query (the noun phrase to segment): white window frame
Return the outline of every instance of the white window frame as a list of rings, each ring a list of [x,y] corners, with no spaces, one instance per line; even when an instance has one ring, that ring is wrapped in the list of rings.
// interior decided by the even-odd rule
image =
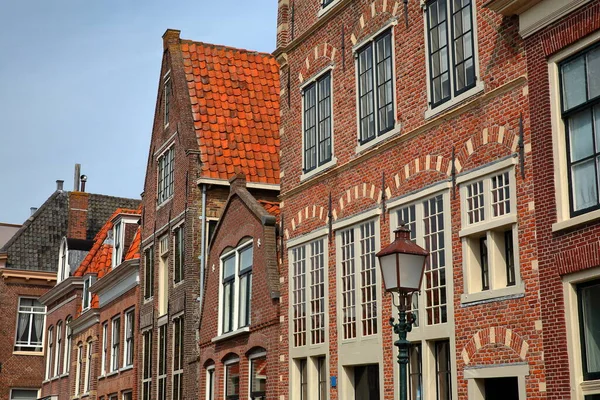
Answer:
[[[113,269],[120,264],[120,260],[122,260],[123,256],[124,240],[125,232],[125,224],[121,219],[115,222],[113,229],[113,237],[114,243],[112,255],[112,267]]]
[[[59,254],[59,259],[57,277],[57,284],[69,277],[70,273],[70,269],[68,257],[68,253],[69,253],[67,240],[66,236],[62,238]]]
[[[334,77],[334,66],[330,65],[316,74],[312,77],[304,82],[300,88],[302,96],[301,115],[301,119],[302,133],[301,137],[302,149],[302,172],[300,180],[303,181],[328,169],[336,165],[338,160],[335,156],[335,149],[334,145],[335,141],[334,136],[334,106],[335,102],[334,91],[334,85],[333,81]],[[331,153],[330,160],[321,164],[317,163],[316,167],[309,171],[305,171],[305,104],[304,99],[305,91],[309,86],[313,84],[317,85],[317,81],[324,77],[327,74],[329,74],[330,84],[330,127]],[[316,97],[316,103],[315,107],[318,107],[318,97]],[[319,150],[317,142],[316,149],[318,155]],[[318,127],[318,119],[315,124]],[[318,136],[318,128],[317,129],[317,138]]]
[[[205,386],[207,390],[206,391],[206,400],[215,400],[216,395],[215,391],[216,387],[215,381],[216,383],[215,374],[215,364],[212,364],[206,368],[206,384]]]
[[[249,296],[248,325],[242,326],[239,325],[240,310],[239,311],[240,291],[241,282],[240,277],[240,262],[241,260],[240,253],[248,248],[252,248],[252,266],[249,273],[252,280],[254,264],[254,254],[255,248],[253,239],[249,239],[241,242],[236,248],[224,253],[220,257],[219,280],[219,301],[218,328],[219,336],[226,335],[233,335],[239,332],[248,331],[251,324],[252,302],[251,290]],[[231,256],[235,258],[233,289],[233,307],[232,316],[233,320],[231,329],[227,332],[223,332],[223,322],[224,304],[223,300],[224,292],[223,278],[224,270],[224,260]]]
[[[179,388],[181,395],[181,399],[183,399],[183,372],[185,355],[184,348],[184,341],[185,337],[184,332],[185,325],[184,314],[181,314],[173,318],[173,335],[172,358],[172,392],[173,390],[172,399],[175,400],[179,400],[175,392],[175,380],[180,378]],[[176,326],[180,322],[180,340],[177,339],[177,330]],[[176,355],[176,348],[175,343],[179,340],[180,354]],[[180,368],[176,368],[176,358],[179,357]]]
[[[81,394],[81,375],[83,351],[83,343],[79,343],[77,347],[77,362],[76,366],[75,387],[75,394],[77,397],[77,395]]]
[[[398,22],[397,19],[392,19],[389,23],[370,36],[357,43],[353,46],[353,50],[355,71],[355,95],[356,117],[356,127],[357,131],[356,141],[357,145],[355,149],[356,154],[360,153],[381,143],[400,133],[401,127],[398,118],[398,109],[397,88],[396,59],[395,55],[396,51],[395,45],[396,41],[395,28]],[[359,51],[366,45],[373,42],[376,38],[389,29],[391,35],[392,85],[394,125],[391,130],[379,134],[376,128],[375,137],[373,139],[361,144],[360,116],[359,107],[360,103],[359,90],[359,76],[358,55]],[[373,91],[376,92],[376,82],[374,81]],[[377,113],[376,105],[374,101],[374,113]],[[375,70],[375,62],[372,69]],[[374,92],[374,97],[377,95]]]
[[[159,238],[159,255],[158,278],[158,315],[161,316],[167,314],[168,310],[169,284],[169,237],[168,233]]]
[[[101,367],[100,376],[105,376],[107,372],[106,367],[106,360],[108,352],[108,322],[104,322],[102,326],[102,352]]]
[[[174,175],[175,149],[174,142],[168,146],[156,157],[157,173],[157,206],[159,207],[170,200],[174,194],[174,184],[175,180]],[[169,157],[169,169],[165,174],[165,164],[161,166],[161,162],[165,157]]]
[[[457,178],[457,182],[460,186],[461,210],[461,224],[462,228],[459,233],[462,243],[463,256],[464,292],[461,296],[461,303],[467,303],[503,299],[507,296],[511,296],[524,294],[524,284],[521,278],[519,256],[517,194],[515,165],[518,161],[514,156],[491,164],[472,172],[464,174]],[[510,212],[500,216],[493,216],[492,211],[490,182],[492,178],[508,171],[509,181],[510,203]],[[469,223],[467,205],[467,189],[470,184],[483,181],[484,219],[478,222]],[[507,285],[506,266],[503,255],[504,249],[500,247],[504,241],[497,243],[499,230],[505,231],[512,230],[513,257],[515,281],[513,285]],[[476,254],[479,248],[474,243],[479,241],[480,236],[487,236],[489,289],[482,289],[481,267]]]
[[[119,370],[119,360],[121,341],[121,331],[120,333],[121,322],[120,324],[121,319],[120,315],[119,315],[112,318],[111,323],[111,348],[110,371],[115,372]]]
[[[71,320],[72,322],[72,317],[68,316],[65,320],[65,332],[66,346],[64,347],[63,366],[63,374],[68,374],[70,370],[71,357],[72,335],[72,330],[70,326]]]
[[[92,294],[89,289],[90,286],[94,283],[95,279],[94,280],[95,277],[90,275],[84,278],[84,282],[82,296],[82,312],[84,312],[90,309],[91,308],[92,298]]]
[[[451,54],[449,60],[450,81],[451,95],[450,99],[432,108],[430,77],[429,46],[428,17],[427,10],[424,9],[423,27],[424,31],[426,79],[427,97],[427,109],[424,116],[427,120],[461,103],[465,100],[483,91],[485,87],[483,79],[481,77],[479,62],[478,40],[477,7],[475,0],[472,0],[472,15],[474,55],[475,79],[476,79],[475,86],[455,96],[454,91],[453,54]],[[449,32],[451,33],[451,25],[452,21],[451,17],[447,19]],[[447,0],[447,15],[451,13],[451,9],[449,4],[451,0]],[[449,42],[450,51],[453,52],[453,45]],[[453,34],[448,34],[449,39],[452,40]]]
[[[44,306],[37,306],[38,310],[35,309],[36,306],[26,306],[31,308],[29,311],[21,311],[21,300],[24,299],[35,300],[39,302],[38,298],[26,296],[19,296],[17,304],[17,313],[15,327],[15,344],[14,342],[15,352],[26,353],[43,354],[44,344],[46,333],[45,335],[46,307]],[[27,344],[19,342],[18,338],[19,315],[22,313],[29,315],[29,331]],[[40,337],[38,342],[32,342],[31,337],[32,329],[34,326],[35,315],[43,315],[42,328],[41,327]],[[34,348],[34,350],[16,350],[17,347],[21,348],[24,347]],[[43,307],[43,311],[38,309]]]
[[[597,267],[562,276],[566,326],[567,336],[567,342],[569,369],[571,371],[570,378],[570,384],[572,392],[572,398],[583,399],[585,395],[600,394],[600,379],[583,381],[584,374],[582,362],[581,329],[579,310],[577,286],[580,284],[595,280],[600,279],[600,267]]]
[[[468,399],[479,400],[485,400],[485,392],[484,379],[495,378],[516,378],[518,383],[519,400],[523,400],[527,399],[526,388],[526,377],[530,374],[529,365],[515,364],[517,365],[495,366],[487,366],[475,368],[466,368],[464,371],[464,377],[468,383]]]
[[[153,373],[152,368],[152,352],[153,330],[147,330],[142,332],[142,345],[143,349],[142,358],[141,374],[142,378],[141,395],[141,400],[146,398],[151,400],[152,377]],[[146,362],[148,365],[148,377],[144,376],[146,368]],[[148,390],[144,390],[146,385],[148,386]],[[147,341],[149,341],[150,347],[147,346]]]
[[[223,383],[223,392],[224,396],[223,398],[227,400],[227,382],[228,378],[227,367],[230,365],[238,363],[239,374],[238,377],[238,389],[240,393],[238,393],[238,399],[240,398],[241,394],[241,390],[239,390],[241,386],[240,383],[242,378],[241,361],[239,357],[235,357],[228,360],[223,363],[224,365],[223,372],[224,376]]]
[[[54,361],[53,374],[54,377],[59,376],[60,372],[60,365],[62,349],[63,339],[63,332],[62,334],[63,322],[59,320],[56,325],[55,355]]]
[[[135,347],[135,310],[136,309],[132,308],[125,311],[124,315],[125,323],[123,346],[123,368],[133,367],[134,360],[135,356],[134,351]],[[129,357],[131,357],[131,362],[127,362]],[[127,337],[130,331],[131,336]]]
[[[92,351],[92,347],[93,343],[91,339],[87,341],[86,354],[85,370],[84,381],[84,394],[89,393],[90,389],[91,379],[91,373]]]
[[[289,275],[289,291],[290,295],[289,320],[289,331],[290,349],[293,353],[302,352],[302,347],[308,347],[313,350],[326,348],[329,340],[329,333],[328,324],[329,316],[328,309],[329,305],[328,270],[328,249],[329,243],[327,234],[323,232],[323,235],[293,246],[288,245]],[[314,342],[312,332],[312,318],[315,314],[312,311],[311,302],[313,301],[311,288],[313,284],[313,263],[312,258],[316,255],[312,253],[314,244],[318,242],[322,242],[322,269],[324,270],[323,295],[324,310],[323,314],[324,324],[324,337],[322,342]],[[299,250],[303,247],[305,256],[304,261],[305,265],[304,276],[304,303],[305,308],[304,327],[305,345],[295,346],[294,329],[295,318],[294,315],[293,299],[295,278],[294,252]],[[296,355],[300,357],[300,353]]]
[[[252,361],[255,359],[264,357],[266,360],[267,352],[265,351],[258,351],[260,352],[255,352],[248,356],[248,398],[252,400]],[[267,392],[265,389],[265,396]],[[267,380],[268,376],[264,379]]]
[[[173,253],[173,282],[174,286],[180,284],[184,281],[185,275],[185,224],[181,223],[176,227],[172,230],[173,234],[173,241],[172,245]],[[180,267],[180,276],[179,280],[176,280],[176,270]],[[181,243],[179,246],[177,239],[178,234],[182,234]],[[177,265],[177,258],[179,257],[180,266]],[[180,246],[180,255],[178,256],[177,251]]]
[[[154,295],[155,263],[155,247],[153,244],[148,246],[143,250],[144,258],[144,299],[144,303],[149,302],[153,299]],[[151,268],[151,271],[148,269]],[[152,282],[149,284],[148,282]],[[148,256],[151,255],[151,257]]]
[[[10,391],[10,400],[25,400],[23,397],[14,397],[13,395],[13,391],[20,390],[28,391],[32,392],[36,391],[36,395],[35,399],[37,399],[38,398],[40,393],[40,389],[30,388],[11,388]],[[30,400],[29,397],[27,400]]]
[[[554,182],[556,206],[556,223],[552,224],[552,231],[555,232],[574,227],[600,219],[600,210],[596,210],[572,217],[570,213],[569,187],[567,153],[566,133],[561,110],[561,93],[559,64],[564,60],[597,43],[600,39],[600,30],[580,40],[550,57],[548,61],[548,69],[550,96],[551,118],[553,150]]]
[[[54,354],[54,347],[53,343],[54,337],[54,326],[50,326],[47,331],[48,331],[47,338],[46,364],[45,371],[45,379],[48,380],[52,377],[52,371],[53,363],[52,359]]]

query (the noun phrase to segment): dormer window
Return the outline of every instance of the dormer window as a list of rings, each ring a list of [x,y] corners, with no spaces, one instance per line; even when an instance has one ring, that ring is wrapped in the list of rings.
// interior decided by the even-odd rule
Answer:
[[[57,283],[59,283],[70,276],[70,272],[68,260],[68,246],[66,238],[63,238],[60,249],[59,256],[59,265],[57,275]]]
[[[91,304],[91,299],[92,295],[89,289],[92,284],[93,284],[95,276],[87,276],[84,281],[84,285],[82,297],[82,311],[88,310],[90,308]]]
[[[123,222],[118,221],[114,226],[114,243],[113,260],[112,267],[114,268],[119,265],[122,260],[123,256],[123,235],[124,237]]]
[[[116,268],[118,266],[124,261],[124,257],[127,249],[126,245],[130,244],[136,229],[132,229],[139,220],[138,216],[120,214],[113,220],[112,239],[113,250],[112,255],[112,268]]]

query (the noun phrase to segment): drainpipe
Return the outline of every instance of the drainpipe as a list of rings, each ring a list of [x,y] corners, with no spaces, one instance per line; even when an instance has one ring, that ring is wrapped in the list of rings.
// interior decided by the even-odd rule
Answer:
[[[201,313],[204,294],[204,284],[206,264],[206,186],[204,183],[202,186],[202,200],[201,231],[201,254],[199,258],[200,260],[200,273],[199,302],[200,311]]]

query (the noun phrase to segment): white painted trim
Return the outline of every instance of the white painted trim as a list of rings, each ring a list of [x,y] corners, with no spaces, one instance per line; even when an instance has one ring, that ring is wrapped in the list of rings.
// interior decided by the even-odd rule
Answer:
[[[568,183],[568,170],[567,157],[566,134],[561,109],[561,94],[558,64],[563,60],[600,41],[600,30],[551,56],[548,61],[548,69],[551,115],[553,154],[554,180],[557,220],[552,226],[553,232],[574,227],[600,217],[600,210],[593,211],[576,217],[570,218],[570,206],[569,193],[571,189]]]
[[[357,139],[357,145],[355,149],[356,154],[362,153],[364,151],[376,146],[381,143],[399,135],[401,132],[402,124],[396,119],[395,123],[395,127],[391,130],[363,144],[360,144]],[[395,114],[395,119],[397,116]],[[393,102],[396,104],[396,101]]]
[[[302,182],[311,178],[316,175],[318,175],[333,167],[337,165],[337,158],[333,156],[333,146],[332,149],[332,160],[306,173],[303,172],[300,177],[300,181]],[[332,132],[332,145],[333,143],[333,130]],[[304,137],[304,135],[301,136]]]
[[[492,218],[481,223],[474,224],[465,228],[461,229],[459,232],[459,237],[464,237],[468,236],[484,231],[492,230],[500,227],[507,226],[517,223],[517,217],[516,213],[502,216],[500,217]]]
[[[524,295],[525,291],[525,286],[523,282],[521,282],[517,285],[504,287],[502,288],[477,292],[469,293],[465,293],[461,294],[461,304],[466,305],[470,303],[478,302],[482,302],[496,300],[502,300],[513,296]]]
[[[329,64],[312,75],[308,77],[305,77],[303,82],[300,86],[299,88],[302,93],[309,85],[310,85],[314,83],[321,77],[328,72],[333,71],[334,67],[335,68],[334,64]],[[332,79],[330,83],[334,83]],[[332,87],[332,91],[333,93],[333,89]]]
[[[339,220],[333,223],[333,230],[337,230],[342,229],[346,227],[351,226],[368,219],[381,215],[381,207],[377,207],[370,210]]]
[[[154,153],[154,157],[155,157],[157,161],[168,149],[169,148],[174,144],[174,138],[176,137],[177,133],[176,131],[175,133],[168,138]]]
[[[522,37],[526,38],[556,21],[589,2],[591,0],[571,0],[567,2],[564,0],[545,0],[533,6],[519,15],[519,32]]]
[[[464,92],[457,96],[453,97],[445,102],[432,109],[428,107],[424,114],[425,120],[429,120],[462,103],[469,98],[481,93],[485,90],[485,83],[478,77],[476,85],[472,88]],[[429,79],[428,82],[428,87],[429,85]],[[476,58],[478,61],[478,56]],[[451,80],[451,85],[453,84]]]
[[[446,181],[439,182],[435,184],[417,192],[413,192],[406,195],[397,199],[387,202],[388,209],[391,210],[394,208],[399,207],[405,204],[412,203],[420,199],[423,199],[427,197],[432,197],[439,192],[448,190],[453,187],[450,181],[444,180]],[[393,234],[391,237],[393,238]]]
[[[339,4],[340,0],[333,0],[331,3],[324,7],[321,6],[320,10],[317,13],[317,18],[319,18],[330,11],[332,9],[338,4]]]
[[[493,175],[501,173],[503,169],[507,169],[510,167],[518,164],[518,160],[517,157],[509,157],[509,158],[502,160],[498,162],[493,162],[488,164],[481,168],[476,169],[457,176],[456,180],[457,184],[460,184],[469,181],[476,180],[477,178],[484,177],[488,175]]]
[[[286,246],[288,249],[310,241],[312,241],[323,236],[328,235],[328,230],[327,226],[322,228],[319,228],[315,230],[304,235],[293,238],[286,241]]]
[[[375,38],[386,30],[391,29],[398,24],[398,17],[394,16],[382,27],[374,33],[358,42],[352,46],[352,52],[355,57],[357,52],[364,46],[370,42],[372,42]],[[392,52],[394,47],[394,36],[392,33]],[[392,58],[394,55],[392,53]],[[393,71],[395,72],[395,68]],[[395,79],[395,73],[394,74]]]
[[[274,184],[251,182],[246,182],[246,187],[248,188],[269,190],[280,191],[280,184]],[[220,179],[208,178],[199,178],[196,182],[198,185],[203,184],[210,185],[225,186],[229,186],[230,184],[228,180]]]
[[[529,376],[529,365],[525,364],[507,364],[500,366],[473,368],[464,368],[464,378],[468,380],[468,398],[474,400],[485,400],[483,382],[479,383],[477,381],[482,379],[502,377],[513,377],[517,378],[518,385],[519,399],[523,400],[527,399],[526,384],[526,376]]]

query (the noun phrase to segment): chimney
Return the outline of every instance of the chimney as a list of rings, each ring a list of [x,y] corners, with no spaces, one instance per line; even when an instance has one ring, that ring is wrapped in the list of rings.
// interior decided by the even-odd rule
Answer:
[[[175,44],[179,44],[181,30],[167,29],[163,35],[162,37],[163,39],[163,49],[167,49],[169,45]]]
[[[77,191],[76,192],[80,190],[80,173],[81,165],[79,164],[75,164],[74,175],[74,180],[73,191]]]
[[[87,239],[87,227],[88,215],[89,195],[90,194],[78,191],[69,192],[69,199],[68,203],[69,207],[67,237],[74,239]]]
[[[56,180],[56,191],[63,191],[63,189],[64,181],[62,180]]]
[[[36,207],[30,207],[30,215],[33,216],[33,214],[39,209]]]

